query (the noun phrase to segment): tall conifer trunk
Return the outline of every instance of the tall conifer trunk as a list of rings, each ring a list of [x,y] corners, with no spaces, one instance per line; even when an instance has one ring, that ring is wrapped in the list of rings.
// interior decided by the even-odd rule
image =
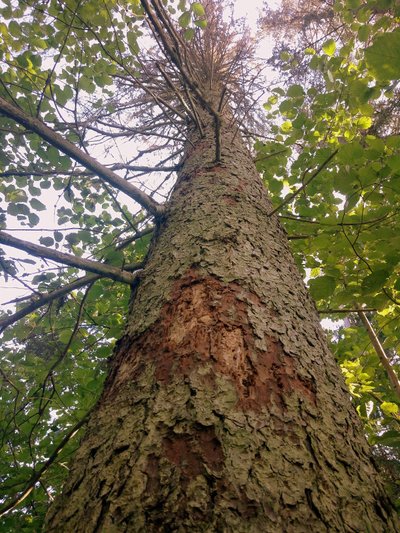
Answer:
[[[168,209],[156,235],[141,280],[136,287],[126,333],[117,346],[103,393],[72,466],[72,471],[61,496],[51,508],[47,520],[47,532],[232,532],[387,532],[396,530],[396,519],[376,474],[358,417],[353,409],[341,373],[327,347],[318,316],[291,255],[284,232],[275,216],[268,217],[272,207],[250,156],[229,116],[221,117],[222,158],[215,164],[215,134],[213,121],[210,115],[202,136],[196,132],[191,135]]]

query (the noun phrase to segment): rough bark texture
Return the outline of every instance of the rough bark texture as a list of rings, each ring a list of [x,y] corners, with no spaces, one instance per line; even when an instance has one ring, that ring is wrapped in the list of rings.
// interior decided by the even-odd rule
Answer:
[[[164,220],[154,241],[143,277],[137,287],[127,329],[114,355],[105,389],[75,460],[63,494],[49,510],[47,532],[155,532],[159,531],[200,532],[388,532],[396,530],[396,518],[379,481],[361,427],[338,368],[327,346],[318,316],[289,251],[285,235],[276,218],[267,216],[271,206],[247,150],[229,125],[223,126],[222,162],[214,165],[215,141],[211,124],[203,139],[199,139],[189,148]]]

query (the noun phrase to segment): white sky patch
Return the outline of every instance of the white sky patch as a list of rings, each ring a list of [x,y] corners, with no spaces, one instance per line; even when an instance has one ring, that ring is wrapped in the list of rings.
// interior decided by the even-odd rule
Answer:
[[[235,19],[239,19],[244,18],[252,32],[255,35],[258,29],[258,21],[263,12],[264,6],[267,4],[270,9],[278,9],[281,4],[281,0],[270,0],[267,2],[264,0],[234,0],[234,13]],[[266,59],[270,57],[274,43],[272,39],[268,36],[263,36],[259,43],[259,46],[257,52],[261,58]]]
[[[257,21],[260,15],[265,4],[265,0],[236,0],[235,3],[234,11],[237,18],[246,18],[250,27],[255,29],[257,26]],[[280,0],[269,0],[267,3],[268,7],[272,9],[276,9],[280,6],[281,2]]]
[[[337,331],[339,328],[343,326],[344,322],[343,320],[332,320],[328,318],[325,318],[321,320],[321,324],[323,328],[329,331]]]

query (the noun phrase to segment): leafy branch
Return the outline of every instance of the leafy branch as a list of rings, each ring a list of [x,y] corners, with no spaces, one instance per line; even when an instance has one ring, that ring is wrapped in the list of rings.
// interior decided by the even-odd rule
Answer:
[[[271,216],[282,209],[286,205],[287,205],[311,183],[329,163],[335,156],[338,152],[338,148],[323,162],[319,166],[303,184],[295,191],[286,197],[284,201],[269,213],[268,212],[268,216]]]
[[[49,127],[43,122],[37,118],[30,116],[23,111],[0,96],[0,113],[10,118],[27,129],[37,134],[43,139],[66,155],[70,157],[81,165],[94,173],[102,179],[119,190],[123,192],[133,199],[155,216],[161,215],[164,211],[164,207],[156,202],[153,198],[130,183],[83,151]]]
[[[23,491],[22,491],[11,501],[0,508],[0,517],[4,515],[15,508],[26,499],[33,490],[39,481],[48,469],[56,460],[59,454],[68,443],[86,423],[92,410],[92,408],[81,420],[70,429],[54,450],[42,467],[35,471],[27,483]]]
[[[117,281],[131,285],[136,279],[136,275],[130,273],[126,271],[110,265],[78,257],[41,246],[15,237],[3,231],[0,231],[0,244],[7,245],[19,249],[32,255],[37,257],[49,259],[59,263],[74,267],[106,277],[110,278]]]
[[[12,314],[0,319],[0,334],[4,331],[6,327],[11,325],[38,309],[82,287],[92,283],[104,277],[100,274],[89,274],[48,293],[36,294],[31,297],[32,301],[21,309]],[[124,270],[129,271],[135,271],[140,269],[143,265],[142,262],[137,264],[129,265],[125,266]]]

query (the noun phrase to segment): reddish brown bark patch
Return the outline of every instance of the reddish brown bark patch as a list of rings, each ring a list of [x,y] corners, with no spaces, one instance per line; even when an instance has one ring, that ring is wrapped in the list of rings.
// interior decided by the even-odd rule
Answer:
[[[159,460],[157,456],[153,454],[148,456],[146,465],[145,472],[147,476],[147,481],[145,493],[146,494],[153,497],[159,493],[160,486],[159,471]]]
[[[204,464],[215,472],[219,471],[223,468],[224,457],[222,449],[219,441],[215,435],[213,428],[192,428],[192,433],[180,435],[176,434],[171,431],[168,436],[164,438],[162,444],[165,457],[169,460],[169,462],[180,468],[185,477],[189,479],[197,475],[206,473]]]
[[[267,321],[269,317],[258,298],[235,283],[225,284],[214,278],[199,278],[195,270],[191,270],[185,277],[175,284],[169,301],[162,309],[158,322],[138,338],[125,342],[116,355],[113,364],[115,372],[110,375],[111,389],[108,394],[118,390],[122,383],[136,380],[149,363],[154,365],[156,381],[160,384],[170,384],[178,375],[189,378],[192,373],[202,369],[206,363],[211,363],[213,370],[205,379],[213,387],[215,375],[222,375],[235,384],[239,406],[243,409],[259,410],[273,403],[284,407],[286,397],[294,393],[315,403],[315,391],[313,382],[298,375],[296,368],[296,360],[284,354],[280,340],[272,336],[265,336],[264,342],[267,347],[264,351],[255,346],[255,336],[248,317],[248,306],[257,307]]]

